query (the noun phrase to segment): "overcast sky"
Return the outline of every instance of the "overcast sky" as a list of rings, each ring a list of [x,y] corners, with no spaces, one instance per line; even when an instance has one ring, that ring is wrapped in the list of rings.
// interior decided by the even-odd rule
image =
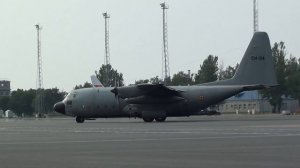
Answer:
[[[23,89],[36,88],[37,56],[37,39],[35,24],[39,23],[42,27],[42,44],[43,76],[44,88],[56,87],[69,92],[75,85],[90,81],[89,77],[104,63],[104,20],[101,13],[107,11],[110,15],[110,43],[111,63],[114,68],[123,73],[126,84],[134,83],[135,80],[149,78],[162,75],[162,11],[159,4],[163,1],[152,0],[25,0],[0,0],[0,56],[1,64],[0,79],[10,80],[12,89],[22,88]],[[180,71],[190,70],[195,74],[203,60],[210,54],[217,55],[224,66],[233,65],[240,61],[253,33],[253,0],[171,0],[165,2],[169,4],[168,15],[169,54],[171,75]],[[272,44],[281,41],[285,41],[288,53],[300,57],[300,0],[259,0],[259,30],[268,32]]]

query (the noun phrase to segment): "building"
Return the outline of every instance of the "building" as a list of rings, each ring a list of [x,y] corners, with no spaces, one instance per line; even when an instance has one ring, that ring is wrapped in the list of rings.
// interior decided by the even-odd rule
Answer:
[[[10,81],[6,80],[0,80],[0,97],[3,96],[10,96],[11,89],[10,86]]]
[[[236,95],[226,100],[218,106],[220,112],[223,113],[252,113],[250,114],[257,113],[268,113],[272,112],[272,107],[267,99],[262,98],[258,91],[247,91]],[[294,99],[288,97],[284,97],[283,100],[281,110],[285,110],[293,112],[297,112],[296,111],[298,107],[298,101]]]
[[[12,112],[14,111],[8,110],[6,110],[5,113],[5,117],[8,118],[12,118],[16,115]]]

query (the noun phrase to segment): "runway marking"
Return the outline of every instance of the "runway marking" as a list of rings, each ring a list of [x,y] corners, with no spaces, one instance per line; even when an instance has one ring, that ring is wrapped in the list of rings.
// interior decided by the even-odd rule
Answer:
[[[246,138],[260,138],[279,137],[299,137],[300,135],[300,134],[289,134],[291,133],[284,135],[275,134],[271,135],[271,134],[258,135],[238,136],[233,136],[227,137],[229,136],[224,137],[220,136],[216,137],[201,137],[195,138],[191,137],[181,138],[152,138],[132,139],[114,139],[94,140],[88,140],[68,141],[46,141],[40,142],[42,141],[38,141],[32,142],[34,141],[28,142],[0,142],[0,145],[21,145],[40,144],[59,144],[66,143],[64,144],[73,143],[91,143],[110,142],[133,142],[152,141],[165,141],[190,140],[198,140],[217,139],[227,139]]]
[[[269,127],[274,128],[300,128],[300,124],[290,124],[288,125],[262,125],[248,126],[242,126],[245,127],[260,128],[271,128]]]
[[[36,128],[34,128],[29,129],[0,129],[0,133],[5,134],[21,134],[42,133],[40,134],[49,133],[73,133],[77,134],[88,133],[92,133],[115,134],[175,134],[195,134],[193,135],[200,134],[211,134],[216,135],[214,134],[220,135],[218,134],[229,135],[241,135],[258,134],[256,135],[265,134],[286,134],[289,132],[295,133],[299,133],[300,131],[300,130],[292,129],[281,129],[283,128],[277,129],[244,129],[246,128],[240,129],[185,129],[138,129],[116,128],[92,128],[70,129],[59,129],[55,130],[44,128],[45,129]]]
[[[292,130],[276,129],[270,129],[264,130],[266,129],[260,130],[255,129],[251,130],[213,130],[207,131],[201,130],[195,131],[197,130],[191,130],[171,131],[159,131],[161,130],[151,131],[147,130],[141,131],[143,130],[135,131],[130,131],[106,130],[10,130],[2,131],[0,130],[1,133],[10,134],[20,134],[41,133],[90,133],[96,133],[117,134],[266,134],[285,133],[289,132]],[[295,134],[295,131],[299,132],[299,130],[295,130],[294,132]]]

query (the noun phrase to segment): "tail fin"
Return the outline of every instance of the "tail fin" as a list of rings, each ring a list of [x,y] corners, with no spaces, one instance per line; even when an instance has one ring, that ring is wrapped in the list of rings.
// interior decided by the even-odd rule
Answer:
[[[277,85],[277,81],[275,73],[274,58],[273,60],[271,49],[269,38],[266,32],[256,32],[253,37],[247,49],[237,70],[232,80],[237,84],[246,85],[261,85],[272,86]]]
[[[101,83],[95,75],[92,75],[91,78],[91,80],[93,87],[103,87],[102,83]]]
[[[271,48],[269,38],[266,32],[255,32],[250,43],[234,76],[231,79],[209,83],[209,85],[254,85],[273,86],[277,86],[277,81],[275,73],[274,60],[272,56]]]

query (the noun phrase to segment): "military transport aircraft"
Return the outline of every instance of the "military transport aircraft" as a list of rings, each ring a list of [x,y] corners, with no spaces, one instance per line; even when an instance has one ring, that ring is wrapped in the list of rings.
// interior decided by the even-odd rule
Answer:
[[[255,32],[249,45],[233,78],[226,80],[222,80],[198,85],[186,86],[166,86],[162,84],[140,84],[132,86],[120,87],[98,87],[73,90],[68,94],[62,102],[59,102],[54,105],[54,110],[65,115],[74,116],[78,123],[83,123],[85,119],[98,118],[129,117],[136,117],[141,118],[146,122],[151,122],[155,119],[158,123],[165,121],[167,117],[174,117],[196,115],[199,111],[207,108],[243,91],[256,90],[272,87],[277,85],[277,80],[275,75],[274,62],[271,51],[270,42],[267,33],[263,32]]]

